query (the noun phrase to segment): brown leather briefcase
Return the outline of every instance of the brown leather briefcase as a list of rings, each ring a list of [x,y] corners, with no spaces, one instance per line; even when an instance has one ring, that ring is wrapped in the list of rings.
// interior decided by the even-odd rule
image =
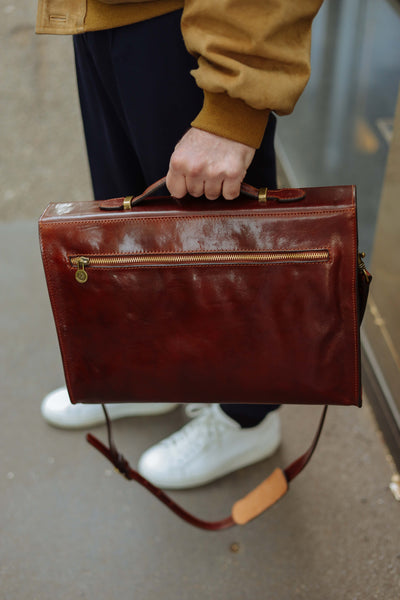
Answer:
[[[266,191],[243,185],[240,197],[233,201],[186,198],[180,201],[170,198],[161,180],[140,196],[93,202],[53,202],[46,208],[39,222],[41,251],[60,346],[68,391],[72,402],[97,403],[126,402],[190,402],[361,405],[359,330],[368,290],[369,277],[358,251],[355,187],[351,186]]]

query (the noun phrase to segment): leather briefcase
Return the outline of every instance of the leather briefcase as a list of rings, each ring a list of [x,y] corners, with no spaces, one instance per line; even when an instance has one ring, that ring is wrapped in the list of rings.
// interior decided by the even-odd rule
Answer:
[[[354,186],[276,190],[258,190],[243,184],[240,197],[233,201],[186,198],[179,201],[168,196],[163,179],[140,196],[93,202],[53,202],[46,208],[39,222],[41,248],[48,289],[57,330],[69,395],[73,403],[152,402],[186,402],[361,405],[359,328],[365,306],[370,278],[358,250],[356,196]]]

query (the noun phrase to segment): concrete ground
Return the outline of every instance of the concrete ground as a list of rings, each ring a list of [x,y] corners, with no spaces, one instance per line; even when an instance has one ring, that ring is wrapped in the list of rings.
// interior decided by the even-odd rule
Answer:
[[[141,488],[124,480],[86,443],[83,432],[60,431],[45,425],[39,412],[42,395],[62,383],[62,369],[40,259],[37,236],[37,218],[49,200],[91,198],[75,89],[69,38],[33,37],[34,7],[27,1],[0,1],[0,25],[2,62],[0,200],[1,361],[0,384],[0,600],[111,600],[196,599],[269,600],[397,600],[400,596],[400,506],[388,488],[394,468],[369,408],[331,408],[319,448],[306,471],[294,482],[288,495],[271,510],[248,525],[218,533],[202,532],[179,520]],[[173,494],[184,506],[207,519],[227,516],[232,502],[249,490],[277,465],[284,466],[307,446],[319,416],[319,408],[295,407],[283,408],[284,443],[275,457],[197,490]],[[169,415],[116,422],[114,431],[122,451],[134,463],[145,448],[177,428],[185,419],[180,409]],[[96,432],[104,438],[104,427]]]

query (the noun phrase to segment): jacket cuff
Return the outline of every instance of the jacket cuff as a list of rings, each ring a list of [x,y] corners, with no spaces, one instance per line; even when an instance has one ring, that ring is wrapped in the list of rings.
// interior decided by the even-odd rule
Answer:
[[[259,148],[263,138],[269,115],[271,111],[269,109],[259,110],[253,108],[246,104],[243,100],[231,97],[225,93],[216,93],[204,91],[204,99],[203,108],[191,124],[192,126],[226,138],[234,140],[255,148]]]

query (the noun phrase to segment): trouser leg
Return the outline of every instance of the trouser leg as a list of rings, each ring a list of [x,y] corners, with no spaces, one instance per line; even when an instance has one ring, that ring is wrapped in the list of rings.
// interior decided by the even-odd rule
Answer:
[[[94,191],[96,199],[140,192],[146,187],[166,174],[173,149],[201,108],[203,95],[190,74],[190,70],[196,67],[196,61],[187,53],[180,32],[180,10],[151,20],[124,27],[74,36],[77,77],[85,135]],[[275,117],[271,116],[262,144],[248,170],[245,181],[257,187],[276,188],[276,178],[274,144]]]
[[[186,51],[180,31],[180,10],[151,20],[120,28],[77,35],[74,40],[78,86],[91,175],[96,199],[141,193],[148,185],[166,175],[172,150],[201,108],[203,95],[189,71],[196,67],[196,62]],[[271,116],[261,146],[248,170],[245,181],[257,187],[276,188],[276,176],[274,144],[275,117]],[[245,427],[255,425],[270,411],[276,409],[277,405],[225,405],[222,409]]]
[[[95,200],[131,194],[138,194],[146,187],[139,161],[128,134],[126,120],[123,107],[116,89],[116,82],[110,56],[110,36],[105,32],[97,32],[102,35],[85,34],[74,36],[75,59],[79,96],[90,170]]]

